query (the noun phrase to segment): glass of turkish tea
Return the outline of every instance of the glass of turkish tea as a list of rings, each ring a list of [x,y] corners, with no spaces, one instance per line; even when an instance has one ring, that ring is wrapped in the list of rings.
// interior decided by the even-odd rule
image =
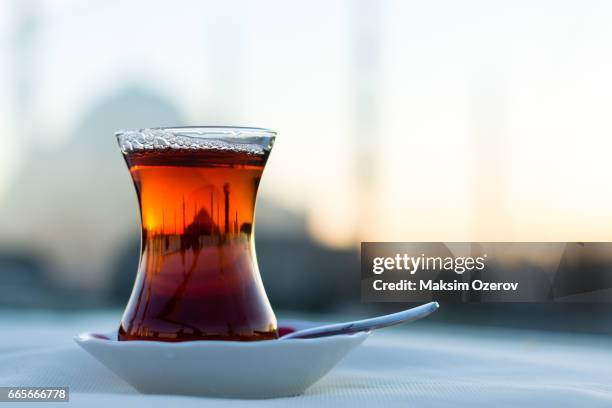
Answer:
[[[259,273],[254,245],[254,210],[259,183],[275,138],[275,131],[255,128],[223,127],[178,127],[120,131],[115,134],[133,180],[139,201],[141,218],[141,256],[133,290],[120,324],[118,340],[152,340],[161,341],[220,340],[247,341],[274,339],[278,337],[276,319],[268,300]]]

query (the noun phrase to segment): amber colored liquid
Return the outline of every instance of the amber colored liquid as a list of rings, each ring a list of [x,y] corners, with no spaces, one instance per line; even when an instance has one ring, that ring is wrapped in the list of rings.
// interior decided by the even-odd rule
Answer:
[[[278,338],[275,318],[264,291],[257,267],[252,234],[256,194],[267,156],[240,152],[201,149],[193,151],[154,151],[127,155],[126,160],[137,191],[141,209],[142,229],[142,249],[140,266],[133,291],[119,328],[119,340],[150,340],[173,341],[202,340],[235,340],[246,341],[272,339]]]

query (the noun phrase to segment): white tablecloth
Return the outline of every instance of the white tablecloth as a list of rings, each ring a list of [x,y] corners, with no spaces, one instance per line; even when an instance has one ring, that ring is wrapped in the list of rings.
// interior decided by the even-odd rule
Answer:
[[[376,332],[329,374],[300,397],[268,400],[227,400],[178,396],[141,395],[73,343],[72,336],[81,331],[102,331],[114,328],[119,313],[50,314],[27,312],[0,312],[0,386],[70,386],[70,402],[51,404],[56,406],[103,407],[137,406],[156,407],[276,407],[330,407],[355,406],[474,407],[612,407],[612,341],[607,337],[600,337],[524,331],[434,325],[426,323],[416,323],[401,329],[389,329]],[[1,403],[2,406],[25,407],[27,403]],[[35,407],[41,403],[29,403]]]

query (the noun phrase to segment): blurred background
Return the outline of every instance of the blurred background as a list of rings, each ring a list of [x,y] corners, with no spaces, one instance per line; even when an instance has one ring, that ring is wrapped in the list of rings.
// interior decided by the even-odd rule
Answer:
[[[612,4],[604,1],[400,1],[346,0],[291,2],[278,0],[236,1],[3,0],[0,6],[0,304],[5,308],[79,309],[124,308],[134,279],[139,251],[139,225],[136,195],[112,133],[117,129],[185,125],[238,125],[274,128],[279,134],[261,185],[257,213],[257,248],[261,271],[270,299],[277,310],[316,313],[370,314],[404,307],[399,304],[361,304],[359,289],[359,242],[366,241],[612,241],[611,137],[612,73]],[[436,320],[462,324],[495,324],[612,334],[611,307],[585,304],[523,304],[519,305],[453,305],[437,314]]]

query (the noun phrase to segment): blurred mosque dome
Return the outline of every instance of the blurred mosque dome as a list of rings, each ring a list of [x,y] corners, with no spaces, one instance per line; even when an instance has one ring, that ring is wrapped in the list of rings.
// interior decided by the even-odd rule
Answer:
[[[0,240],[35,247],[53,256],[59,277],[74,284],[97,287],[110,277],[106,270],[113,261],[113,254],[129,235],[138,236],[138,210],[136,196],[128,172],[113,134],[117,129],[183,125],[182,116],[170,100],[142,86],[131,84],[111,95],[96,102],[78,122],[69,138],[58,149],[46,150],[34,147],[27,153],[23,163],[5,197],[0,217]]]

